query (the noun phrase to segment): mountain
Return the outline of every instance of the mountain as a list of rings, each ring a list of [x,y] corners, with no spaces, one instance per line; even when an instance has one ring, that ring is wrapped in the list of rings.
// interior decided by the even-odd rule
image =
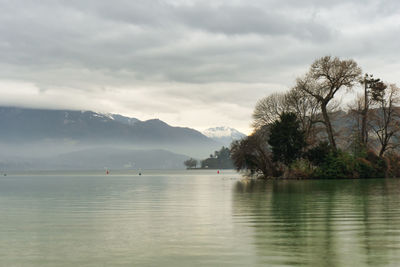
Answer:
[[[210,152],[220,148],[222,144],[216,142],[193,129],[171,126],[161,120],[155,119],[144,121],[134,118],[125,117],[117,114],[103,114],[90,111],[55,110],[18,108],[12,107],[0,107],[0,160],[11,156],[22,157],[43,157],[50,154],[56,156],[63,153],[106,146],[118,149],[143,150],[153,150],[157,149],[168,150],[174,153],[188,155],[192,157],[201,158],[207,156]]]
[[[221,127],[210,128],[203,131],[203,134],[217,142],[221,143],[228,147],[229,147],[232,141],[241,139],[246,136],[246,135],[242,133],[235,129],[229,127],[223,126],[219,126]]]
[[[135,118],[131,118],[127,117],[117,114],[112,114],[107,116],[110,118],[127,125],[131,125],[131,126],[137,122],[141,121]]]
[[[133,118],[129,118],[119,115],[114,115],[102,114],[88,111],[53,110],[31,109],[0,107],[0,126],[1,124],[0,136],[1,140],[22,142],[46,139],[62,139],[69,138],[78,141],[94,142],[111,140],[115,142],[126,141],[139,144],[150,144],[166,142],[173,144],[191,143],[196,142],[199,144],[215,144],[214,142],[194,129],[178,127],[173,127],[157,119],[143,121]]]

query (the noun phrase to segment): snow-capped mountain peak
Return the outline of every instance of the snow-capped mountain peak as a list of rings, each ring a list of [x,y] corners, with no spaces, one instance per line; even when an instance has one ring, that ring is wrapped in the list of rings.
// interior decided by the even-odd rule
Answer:
[[[246,135],[233,128],[225,126],[218,126],[220,127],[209,128],[204,131],[203,132],[204,135],[210,138],[227,146],[229,146],[230,145],[232,141],[240,139],[246,136]]]
[[[217,137],[221,137],[236,136],[239,138],[246,136],[235,129],[225,126],[218,126],[220,127],[209,128],[204,131],[203,134],[210,138]]]

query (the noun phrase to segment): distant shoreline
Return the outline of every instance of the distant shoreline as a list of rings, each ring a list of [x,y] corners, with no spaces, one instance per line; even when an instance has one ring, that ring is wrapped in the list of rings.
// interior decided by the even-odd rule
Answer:
[[[234,170],[236,169],[230,168],[188,168],[185,170]]]

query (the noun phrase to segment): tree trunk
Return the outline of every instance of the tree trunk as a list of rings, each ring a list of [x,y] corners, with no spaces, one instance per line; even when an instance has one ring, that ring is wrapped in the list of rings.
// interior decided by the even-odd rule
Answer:
[[[382,157],[386,149],[386,144],[382,144],[379,154],[379,157]]]
[[[367,87],[367,83],[365,79],[364,81],[364,108],[362,111],[362,116],[361,135],[361,142],[366,145],[368,141],[367,123],[368,105],[368,100]]]
[[[382,157],[387,148],[388,142],[390,138],[388,133],[388,129],[391,117],[390,116],[390,104],[389,107],[389,112],[385,107],[385,103],[383,99],[382,101],[382,107],[383,119],[384,123],[383,125],[384,127],[381,140],[382,140],[381,144],[381,148],[379,154],[380,157]]]
[[[332,126],[327,112],[327,104],[325,103],[321,103],[321,109],[325,123],[327,133],[328,137],[328,139],[332,147],[336,152],[337,149],[336,144],[334,139]]]

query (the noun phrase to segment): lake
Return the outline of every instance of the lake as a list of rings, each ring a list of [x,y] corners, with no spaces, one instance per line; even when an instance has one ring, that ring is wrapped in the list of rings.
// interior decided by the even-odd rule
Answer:
[[[102,172],[76,172],[12,173],[0,178],[0,266],[7,266],[400,266],[400,180],[394,179],[366,180],[249,181],[232,171],[194,171],[142,171],[141,177],[135,172],[112,172],[107,176]]]

